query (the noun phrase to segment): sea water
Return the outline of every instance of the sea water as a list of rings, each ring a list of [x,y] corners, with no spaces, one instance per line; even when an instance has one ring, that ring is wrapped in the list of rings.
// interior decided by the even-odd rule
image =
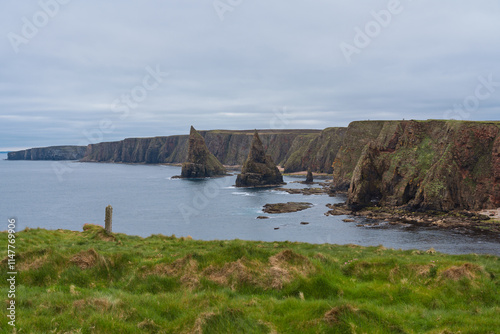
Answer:
[[[471,253],[486,253],[500,255],[500,244],[498,239],[474,234],[466,235],[448,231],[408,226],[395,226],[383,223],[375,227],[363,226],[364,221],[358,218],[356,222],[344,222],[345,216],[324,216],[328,209],[325,204],[343,202],[345,198],[322,195],[297,195],[271,189],[251,189],[234,187],[236,175],[200,180],[190,180],[171,178],[180,174],[180,167],[159,165],[141,165],[40,161],[8,161],[5,154],[0,154],[0,230],[6,230],[9,218],[16,218],[19,231],[26,227],[35,228],[81,230],[85,223],[104,225],[105,207],[109,204],[113,206],[113,231],[146,237],[152,234],[187,236],[202,240],[224,240],[235,239],[273,241],[295,241],[312,243],[353,244],[368,246],[382,245],[388,248],[426,250],[432,247],[436,250],[452,254]],[[312,203],[313,207],[299,212],[279,214],[266,214],[261,211],[266,203],[281,203],[290,201]],[[300,188],[308,186],[292,182],[303,178],[283,177],[288,187]],[[256,219],[267,215],[270,219]]]

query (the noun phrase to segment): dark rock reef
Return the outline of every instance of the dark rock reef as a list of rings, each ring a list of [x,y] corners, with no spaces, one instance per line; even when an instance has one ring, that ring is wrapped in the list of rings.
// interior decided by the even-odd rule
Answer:
[[[322,188],[283,188],[279,187],[281,188],[276,188],[273,190],[278,191],[282,191],[286,192],[290,194],[314,195],[322,195],[327,194],[328,189]]]
[[[344,203],[328,204],[327,207],[331,209],[324,215],[328,216],[333,215],[333,216],[346,215],[363,218],[362,220],[350,219],[352,218],[343,219],[344,222],[349,222],[366,221],[358,226],[363,226],[372,227],[385,224],[407,226],[423,227],[436,229],[451,230],[458,233],[466,233],[483,234],[496,237],[500,236],[500,224],[496,221],[485,215],[477,212],[464,210],[457,210],[445,213],[438,211],[413,211],[395,207],[370,207],[359,210],[352,210]]]
[[[12,152],[8,152],[8,160],[78,160],[83,158],[85,154],[87,147],[85,146],[53,146],[49,147],[39,148],[34,148],[20,151]]]
[[[311,203],[303,202],[289,202],[285,203],[281,203],[269,204],[264,205],[263,211],[266,213],[272,214],[285,213],[296,212],[304,210],[309,208],[313,206]]]
[[[183,178],[200,178],[227,175],[226,170],[213,154],[209,151],[202,136],[191,126],[188,147],[188,162],[183,163],[182,167],[181,176]]]
[[[285,184],[282,175],[270,155],[267,155],[262,143],[256,130],[254,134],[250,150],[247,159],[243,165],[241,173],[237,175],[236,184],[237,187],[260,187],[277,186]]]

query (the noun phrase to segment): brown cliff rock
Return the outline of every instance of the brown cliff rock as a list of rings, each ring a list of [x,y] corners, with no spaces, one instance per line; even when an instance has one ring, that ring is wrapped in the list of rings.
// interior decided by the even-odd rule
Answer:
[[[202,136],[191,126],[188,150],[188,162],[183,163],[182,167],[181,176],[183,178],[201,178],[225,175],[226,171],[222,164],[217,159],[208,149]]]
[[[256,130],[254,134],[250,150],[247,159],[243,165],[241,174],[238,174],[236,181],[236,187],[257,187],[276,186],[285,184],[282,175],[273,161],[270,155],[266,155],[264,148]]]
[[[355,150],[349,151],[349,143],[342,149],[335,162],[334,181],[342,186],[350,175],[347,205],[356,210],[376,203],[382,206],[403,206],[412,210],[435,210],[439,211],[462,210],[476,210],[500,207],[500,122],[432,121],[386,121],[381,127],[378,121],[371,130],[366,131],[364,138],[358,138],[357,143],[366,142],[361,152]],[[355,166],[351,171],[342,158],[348,155],[347,163]],[[356,125],[358,131],[360,127],[370,127],[370,122]]]

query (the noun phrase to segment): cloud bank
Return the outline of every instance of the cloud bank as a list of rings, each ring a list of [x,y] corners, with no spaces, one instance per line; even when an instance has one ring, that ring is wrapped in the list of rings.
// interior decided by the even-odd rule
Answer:
[[[115,1],[42,0],[38,1],[6,1],[0,14],[0,79],[0,151],[61,144],[87,145],[92,142],[120,140],[126,137],[143,137],[188,133],[190,124],[200,129],[315,128],[347,125],[350,121],[368,119],[432,119],[447,118],[478,120],[498,119],[500,100],[500,20],[500,2],[492,0],[466,1],[395,0],[362,2],[337,1],[187,0]]]

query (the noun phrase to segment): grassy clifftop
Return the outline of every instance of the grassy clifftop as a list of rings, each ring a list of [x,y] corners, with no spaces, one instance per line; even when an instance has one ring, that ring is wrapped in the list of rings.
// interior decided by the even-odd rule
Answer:
[[[38,333],[345,333],[495,333],[500,327],[500,262],[498,257],[471,255],[452,256],[433,252],[389,250],[381,247],[344,246],[281,242],[272,243],[239,241],[201,241],[157,235],[145,238],[117,234],[107,235],[101,227],[87,224],[84,232],[35,230],[16,233],[18,282],[16,298],[18,332]],[[11,333],[6,316],[0,319],[2,332]],[[7,234],[0,233],[0,247],[6,248]],[[7,286],[3,279],[0,287],[5,291]]]

